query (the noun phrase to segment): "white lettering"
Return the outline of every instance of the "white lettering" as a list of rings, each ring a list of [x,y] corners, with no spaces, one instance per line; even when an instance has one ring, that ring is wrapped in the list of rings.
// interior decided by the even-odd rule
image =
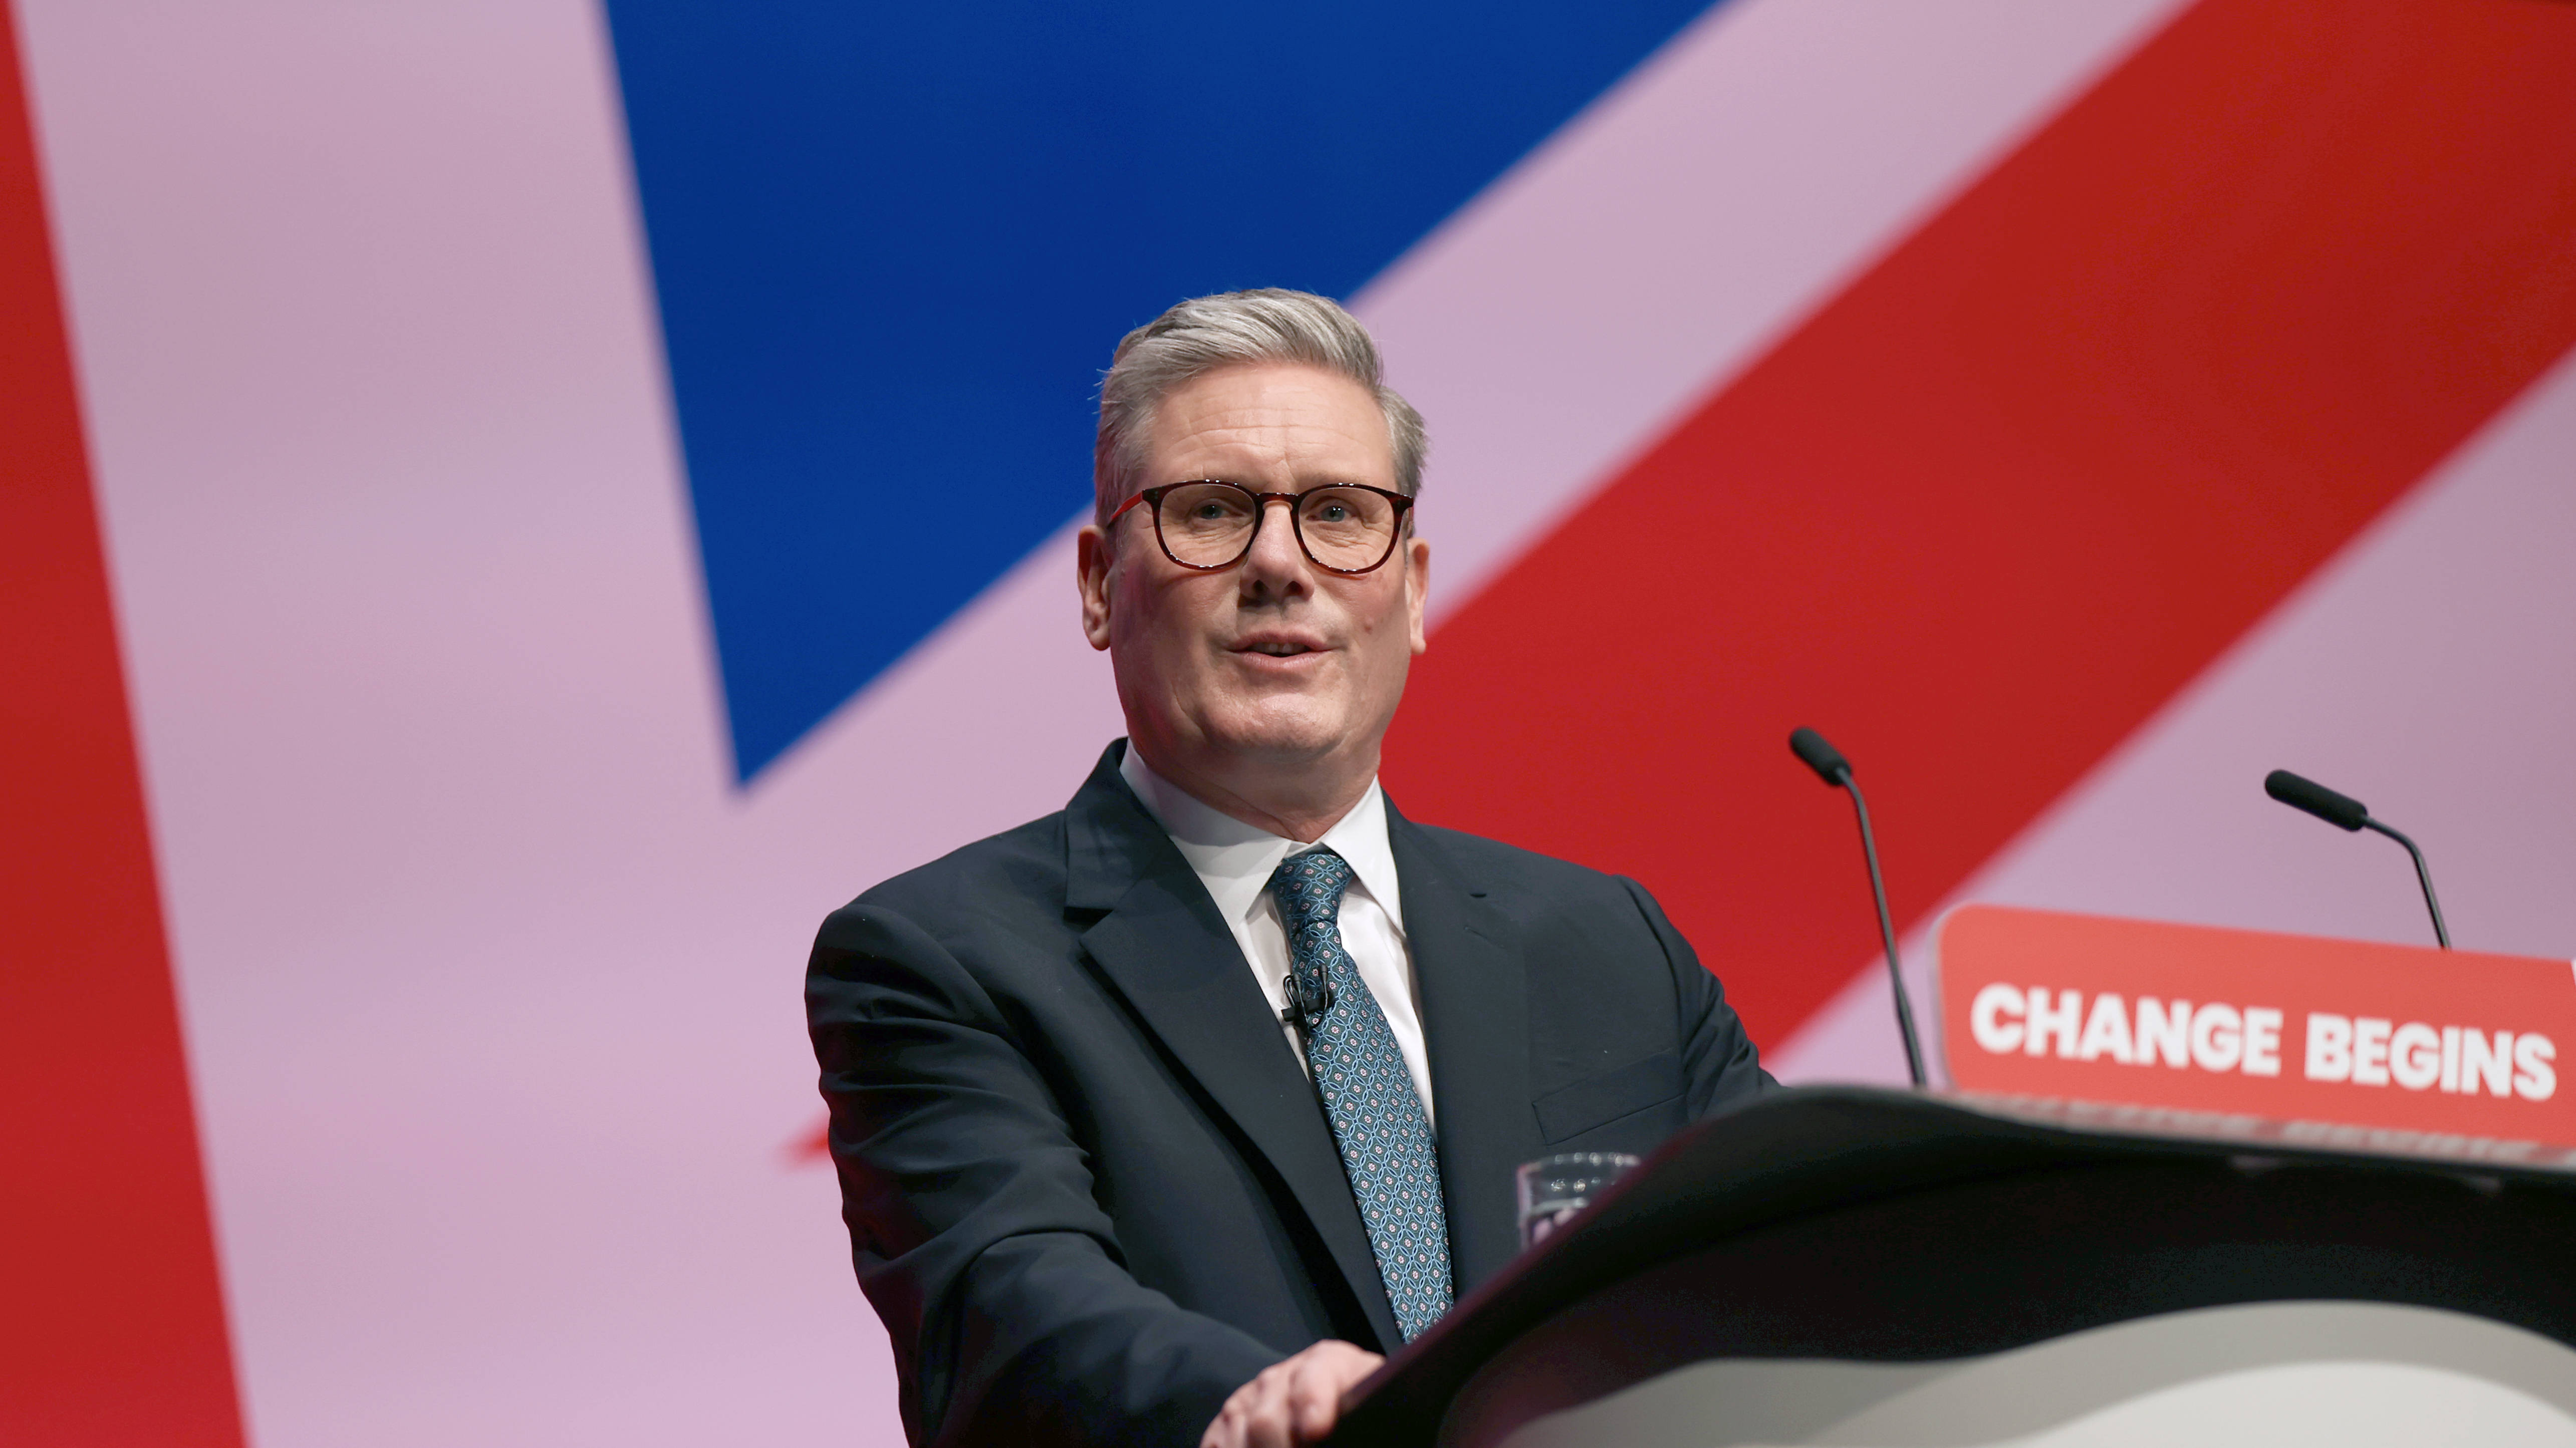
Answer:
[[[2390,1059],[2390,1070],[2398,1085],[2408,1090],[2419,1091],[2432,1087],[2440,1075],[2440,1036],[2431,1026],[2419,1022],[2409,1022],[2399,1027],[2393,1037]]]
[[[2081,993],[2071,989],[2056,991],[2056,1006],[2050,1008],[2048,988],[2033,986],[2027,990],[2025,1008],[2026,1030],[2024,1049],[2027,1054],[2037,1057],[2046,1051],[2046,1042],[2053,1037],[2056,1042],[2055,1055],[2072,1059],[2077,1045],[2082,999]]]
[[[2242,1016],[2234,1007],[2219,1002],[2201,1005],[2192,1018],[2189,1041],[2192,1060],[2204,1070],[2221,1073],[2234,1069],[2241,1057]]]
[[[2550,1062],[2554,1061],[2554,1044],[2549,1037],[2536,1033],[2525,1033],[2514,1042],[2514,1058],[2516,1069],[2512,1084],[2516,1094],[2529,1101],[2545,1101],[2555,1093],[2555,1074]]]
[[[2126,997],[2109,991],[2088,999],[2081,990],[1991,982],[1979,989],[1969,1009],[1969,1029],[1978,1046],[1989,1053],[2154,1066],[2159,1060],[2171,1067],[2280,1077],[2286,1012],[2277,1008],[2138,997],[2133,1018]],[[2556,1094],[2555,1043],[2546,1035],[2314,1012],[2306,1013],[2301,1071],[2307,1080],[2474,1094],[2547,1101]]]
[[[2332,1013],[2312,1012],[2308,1015],[2303,1066],[2306,1079],[2328,1081],[2346,1081],[2351,1075],[2352,1023],[2349,1018]]]
[[[2482,1083],[2492,1096],[2504,1097],[2512,1094],[2511,1081],[2514,1046],[2513,1032],[2496,1031],[2491,1040],[2485,1031],[2473,1027],[2462,1031],[2462,1060],[2460,1074],[2460,1090],[2470,1094],[2477,1093]]]
[[[2152,1064],[2160,1053],[2165,1066],[2186,1069],[2190,1063],[2187,1036],[2193,1009],[2188,1001],[2175,1001],[2168,1010],[2156,997],[2140,997],[2137,1009],[2134,1051],[2137,1064]]]
[[[2353,1059],[2351,1079],[2355,1084],[2386,1086],[2390,1080],[2387,1064],[2393,1023],[2381,1018],[2357,1018],[2354,1023]]]
[[[1972,1035],[1979,1047],[1991,1053],[2009,1053],[2022,1045],[2023,1028],[2018,1020],[2005,1021],[2000,1018],[2005,1012],[2017,1017],[2022,1013],[2022,994],[2017,988],[1997,981],[1984,986],[1974,998],[1971,1008]]]
[[[2241,1070],[2247,1075],[2278,1076],[2280,1072],[2279,1044],[2284,1015],[2278,1008],[2248,1007],[2244,1014],[2244,1052]]]
[[[2134,1062],[2130,1032],[2123,998],[2115,993],[2104,993],[2096,997],[2086,1021],[2076,1055],[2087,1062],[2107,1056],[2123,1065]]]

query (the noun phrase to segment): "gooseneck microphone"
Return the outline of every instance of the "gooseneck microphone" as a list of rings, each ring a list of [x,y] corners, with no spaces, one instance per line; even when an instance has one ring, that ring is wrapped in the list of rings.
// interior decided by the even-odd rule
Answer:
[[[2271,798],[2317,817],[2350,833],[2368,829],[2394,840],[2405,848],[2413,862],[2438,941],[2443,950],[2452,946],[2423,854],[2408,836],[2371,817],[2364,804],[2289,771],[2276,769],[2266,776],[2264,790]]]
[[[1897,1022],[1904,1046],[1912,1084],[1919,1089],[1926,1085],[1926,1074],[1906,987],[1902,977],[1895,934],[1865,801],[1853,778],[1851,766],[1841,753],[1812,729],[1802,727],[1794,730],[1789,739],[1791,751],[1827,784],[1847,791],[1854,803],[1890,976]]]

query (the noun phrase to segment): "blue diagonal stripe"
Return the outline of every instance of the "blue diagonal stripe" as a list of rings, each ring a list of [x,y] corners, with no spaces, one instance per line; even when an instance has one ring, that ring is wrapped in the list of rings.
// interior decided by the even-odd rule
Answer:
[[[1183,295],[1254,284],[1351,293],[1706,7],[1706,0],[1593,3],[976,3],[877,5],[794,0],[608,0],[739,775],[745,781],[1086,504],[1091,388],[1117,336]]]

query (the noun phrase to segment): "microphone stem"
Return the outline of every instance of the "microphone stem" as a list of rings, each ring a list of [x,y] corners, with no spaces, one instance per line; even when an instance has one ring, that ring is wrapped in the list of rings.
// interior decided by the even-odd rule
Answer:
[[[1839,771],[1841,784],[1851,795],[1857,815],[1892,987],[1895,1010],[1912,1083],[1917,1090],[1926,1086],[1927,1080],[1907,991],[1900,967],[1897,944],[1867,808],[1861,792],[1847,767]],[[2426,885],[2429,899],[2429,876]]]
[[[2423,854],[2408,836],[2372,818],[2362,819],[2362,826],[2391,838],[2403,846],[2412,859],[2440,947],[2446,950],[2451,948],[2451,942]]]

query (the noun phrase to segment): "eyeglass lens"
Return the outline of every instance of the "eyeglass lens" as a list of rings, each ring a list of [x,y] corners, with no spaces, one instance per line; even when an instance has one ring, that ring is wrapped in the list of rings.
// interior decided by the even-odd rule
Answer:
[[[1247,550],[1265,510],[1250,491],[1230,484],[1203,481],[1174,487],[1162,497],[1157,515],[1163,543],[1177,561],[1195,567],[1217,567],[1234,561]],[[1331,569],[1355,571],[1374,567],[1390,553],[1397,527],[1396,508],[1385,496],[1360,488],[1325,486],[1300,493],[1295,507],[1297,531],[1313,561]]]

